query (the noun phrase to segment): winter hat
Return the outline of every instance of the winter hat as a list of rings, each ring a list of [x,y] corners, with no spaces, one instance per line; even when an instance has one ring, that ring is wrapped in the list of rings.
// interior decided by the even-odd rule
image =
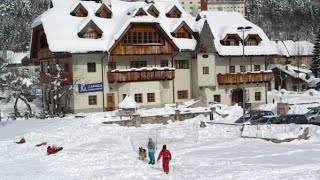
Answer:
[[[166,149],[166,145],[163,145],[163,149]]]

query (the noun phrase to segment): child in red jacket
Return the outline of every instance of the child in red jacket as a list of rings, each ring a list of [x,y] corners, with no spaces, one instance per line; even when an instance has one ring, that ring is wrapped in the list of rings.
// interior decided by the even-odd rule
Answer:
[[[162,156],[162,164],[164,172],[167,174],[169,173],[169,163],[172,157],[170,152],[166,147],[166,145],[163,145],[163,148],[159,154],[157,161],[159,161]]]
[[[49,146],[47,148],[47,153],[48,155],[57,153],[57,152],[62,150],[64,148],[60,147],[52,146],[53,147]]]

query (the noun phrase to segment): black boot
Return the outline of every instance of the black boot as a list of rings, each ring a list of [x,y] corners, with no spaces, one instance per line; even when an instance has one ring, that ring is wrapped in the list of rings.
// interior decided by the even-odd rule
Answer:
[[[155,160],[152,160],[151,164],[154,165],[155,164]]]
[[[152,164],[152,160],[150,160],[148,164]]]

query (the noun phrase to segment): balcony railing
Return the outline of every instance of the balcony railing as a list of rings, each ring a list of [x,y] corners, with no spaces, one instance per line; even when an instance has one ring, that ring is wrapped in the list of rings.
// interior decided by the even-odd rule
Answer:
[[[244,75],[245,84],[246,83],[256,83],[267,82],[271,81],[272,77],[272,72],[266,71],[262,71],[260,72],[246,72]],[[243,84],[243,75],[242,73],[238,73],[236,74],[218,74],[217,77],[218,83],[219,85],[232,84]]]
[[[62,74],[60,78],[60,84],[63,85],[72,85],[73,83],[73,77],[71,73],[67,72],[66,72]],[[51,76],[48,76],[47,73],[42,72],[40,73],[40,77],[39,79],[41,83],[50,83],[51,81]]]
[[[171,68],[172,69],[166,69],[162,68],[161,70],[159,69],[154,69],[130,70],[113,70],[108,72],[107,74],[109,83],[120,82],[131,82],[148,81],[167,80],[171,80],[175,78],[175,70]]]

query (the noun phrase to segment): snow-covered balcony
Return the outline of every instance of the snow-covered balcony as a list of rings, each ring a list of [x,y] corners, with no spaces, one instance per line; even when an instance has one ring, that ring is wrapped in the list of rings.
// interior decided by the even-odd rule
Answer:
[[[268,71],[259,71],[245,72],[244,77],[244,82],[247,83],[258,83],[267,82],[271,81],[273,75],[272,71]],[[241,73],[234,73],[220,74],[220,72],[217,76],[218,83],[219,85],[232,84],[242,84],[243,82],[243,74]]]
[[[129,82],[148,81],[169,80],[173,80],[175,77],[175,68],[170,68],[166,67],[162,68],[157,67],[153,67],[151,68],[139,68],[123,69],[119,70],[119,69],[109,71],[107,75],[108,75],[108,79],[109,83],[122,82]]]

